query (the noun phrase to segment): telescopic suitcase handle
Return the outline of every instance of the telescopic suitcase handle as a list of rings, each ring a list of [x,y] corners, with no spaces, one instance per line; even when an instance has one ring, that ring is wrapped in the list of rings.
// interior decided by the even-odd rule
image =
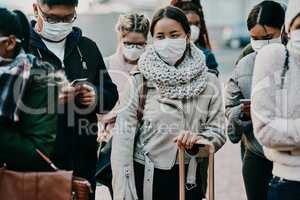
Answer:
[[[209,150],[209,155],[208,160],[209,158],[208,177],[208,200],[214,200],[215,196],[214,183],[214,147],[211,145],[197,145],[200,147],[207,147]],[[179,186],[180,196],[180,200],[185,200],[185,149],[183,148],[179,148],[179,179],[180,184]]]

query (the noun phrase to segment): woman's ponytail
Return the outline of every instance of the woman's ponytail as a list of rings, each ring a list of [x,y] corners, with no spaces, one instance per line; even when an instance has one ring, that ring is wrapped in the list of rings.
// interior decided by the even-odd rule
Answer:
[[[20,32],[16,34],[17,38],[21,40],[21,45],[25,52],[27,53],[29,48],[30,34],[30,25],[26,16],[24,13],[18,10],[14,10],[13,13],[15,14],[17,22],[18,22]]]

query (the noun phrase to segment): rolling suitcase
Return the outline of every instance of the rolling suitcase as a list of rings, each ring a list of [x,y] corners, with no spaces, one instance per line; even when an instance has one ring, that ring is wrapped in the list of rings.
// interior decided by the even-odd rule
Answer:
[[[204,148],[207,148],[209,153],[208,157],[209,161],[208,172],[208,200],[214,200],[215,191],[214,190],[214,147],[210,145],[204,145]],[[183,148],[179,148],[179,178],[180,184],[179,188],[180,194],[180,200],[185,200],[185,157],[185,149]]]

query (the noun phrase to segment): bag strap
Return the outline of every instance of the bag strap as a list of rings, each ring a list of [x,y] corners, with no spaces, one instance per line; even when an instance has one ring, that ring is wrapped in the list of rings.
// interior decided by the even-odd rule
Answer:
[[[286,56],[283,68],[281,75],[281,84],[280,88],[283,89],[286,76],[286,74],[289,69],[289,59],[290,55],[288,49],[286,48],[285,50]]]
[[[148,93],[147,81],[145,77],[143,75],[142,82],[142,86],[141,90],[139,94],[139,105],[137,111],[137,119],[139,123],[142,119],[144,114],[144,110],[146,101],[147,91]]]

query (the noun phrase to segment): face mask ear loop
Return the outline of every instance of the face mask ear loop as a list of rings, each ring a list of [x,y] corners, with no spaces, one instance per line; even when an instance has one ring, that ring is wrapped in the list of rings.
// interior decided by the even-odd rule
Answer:
[[[39,55],[40,59],[43,59],[42,55],[39,49],[37,47],[37,51]]]
[[[86,70],[87,70],[87,64],[84,59],[83,56],[83,55],[79,47],[80,46],[77,46],[77,50],[80,57],[81,62],[82,66],[83,69]]]

